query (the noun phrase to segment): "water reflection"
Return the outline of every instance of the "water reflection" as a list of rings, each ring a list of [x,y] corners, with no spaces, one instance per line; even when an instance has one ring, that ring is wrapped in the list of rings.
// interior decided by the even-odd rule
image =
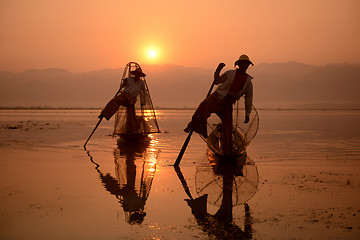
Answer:
[[[107,191],[118,199],[124,211],[125,217],[125,221],[130,224],[140,224],[143,222],[146,215],[145,208],[146,201],[149,196],[153,179],[155,174],[159,150],[154,148],[153,143],[154,142],[150,141],[132,142],[118,141],[118,147],[114,151],[114,157],[115,173],[116,177],[114,177],[109,173],[103,173],[100,169],[100,165],[94,161],[89,151],[87,151],[91,162],[96,166],[95,168],[99,174],[99,177],[104,187]]]
[[[197,167],[195,179],[196,185],[196,191],[199,197],[193,198],[186,181],[182,174],[180,167],[175,167],[175,170],[189,199],[185,199],[192,213],[201,229],[209,235],[218,239],[252,239],[252,219],[249,206],[246,202],[256,193],[259,178],[256,165],[247,157],[246,153],[239,155],[234,158],[217,157],[209,152],[208,157],[210,164]],[[245,217],[243,229],[233,221],[233,206],[244,204]],[[208,203],[219,207],[215,214],[210,214],[207,209]]]

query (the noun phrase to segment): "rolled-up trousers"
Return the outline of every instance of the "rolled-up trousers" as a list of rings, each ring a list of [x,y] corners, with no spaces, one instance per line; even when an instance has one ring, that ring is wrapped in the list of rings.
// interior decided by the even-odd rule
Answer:
[[[200,134],[206,138],[208,137],[207,132],[207,120],[211,115],[213,113],[217,114],[221,120],[222,124],[223,142],[223,154],[232,154],[233,149],[232,136],[232,127],[233,123],[232,112],[232,105],[231,101],[220,99],[218,93],[214,92],[203,100],[198,107],[192,117],[192,119],[189,123],[185,131],[189,131],[192,130]]]
[[[127,132],[131,132],[136,130],[136,125],[135,108],[134,104],[131,104],[129,99],[128,98],[125,94],[121,93],[121,94],[115,97],[111,100],[110,100],[100,114],[108,120],[114,115],[119,108],[121,106],[127,107],[126,108],[126,130]]]

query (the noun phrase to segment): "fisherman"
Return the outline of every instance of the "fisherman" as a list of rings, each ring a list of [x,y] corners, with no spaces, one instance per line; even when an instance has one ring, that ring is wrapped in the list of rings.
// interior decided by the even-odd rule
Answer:
[[[194,131],[200,134],[207,139],[207,119],[212,113],[216,113],[220,118],[222,122],[223,144],[223,155],[231,155],[233,150],[232,141],[232,129],[233,125],[232,120],[232,105],[243,96],[245,97],[245,119],[244,123],[248,123],[250,114],[252,107],[253,92],[252,77],[246,73],[249,66],[253,64],[247,55],[243,54],[239,58],[235,63],[236,69],[227,71],[220,76],[220,72],[225,65],[223,62],[219,64],[214,74],[214,84],[219,85],[214,92],[207,97],[200,104],[193,115],[192,119],[184,130],[186,132]]]
[[[137,100],[137,96],[140,94],[145,94],[145,83],[139,78],[147,76],[142,72],[141,68],[137,68],[129,73],[132,75],[124,79],[120,87],[120,94],[119,94],[107,103],[107,104],[98,117],[99,118],[106,118],[108,121],[116,112],[120,106],[125,106],[127,115],[126,123],[126,127],[128,132],[135,131],[136,129],[135,112],[135,108],[134,104],[135,104]],[[140,100],[146,99],[140,95],[140,96]]]

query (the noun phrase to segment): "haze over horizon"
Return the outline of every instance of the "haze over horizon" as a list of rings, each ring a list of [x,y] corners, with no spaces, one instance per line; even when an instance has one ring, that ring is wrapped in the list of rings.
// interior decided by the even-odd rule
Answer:
[[[272,1],[251,1],[235,0],[223,2],[207,1],[165,1],[161,0],[151,1],[124,2],[113,0],[100,1],[42,0],[6,0],[0,2],[0,70],[6,71],[19,72],[29,69],[63,68],[75,73],[111,68],[122,68],[128,61],[135,61],[141,64],[158,65],[169,64],[208,69],[214,69],[219,62],[225,62],[229,67],[241,54],[246,53],[255,64],[266,63],[296,62],[319,66],[334,63],[351,63],[360,64],[360,49],[357,45],[360,41],[360,2],[356,0],[337,0],[297,1],[278,0]]]
[[[70,69],[55,66],[51,67],[41,68],[29,68],[16,71],[6,70],[0,70],[0,72],[21,73],[32,71],[38,71],[59,70],[63,70],[73,74],[78,74],[96,72],[110,70],[114,70],[118,69],[123,70],[124,66],[111,67],[111,68],[107,67],[99,69],[94,69],[79,71],[73,71]],[[290,61],[285,61],[283,62],[265,62],[257,63],[256,66],[269,65],[297,64],[301,65],[305,65],[317,67],[336,66],[342,65],[355,66],[360,66],[360,63],[346,62],[331,62],[318,65],[314,64],[310,64],[302,62]],[[194,67],[168,63],[158,64],[143,64],[139,63],[143,70],[147,68],[159,67],[163,67],[170,66],[184,68],[192,68],[202,70],[210,71],[214,71],[218,65],[217,61],[213,67]],[[228,62],[222,71],[222,73],[227,70],[234,69],[233,62]],[[249,68],[250,72],[253,67],[254,66],[250,66]]]
[[[297,108],[301,107],[318,108],[360,108],[360,96],[357,91],[360,87],[360,65],[342,64],[318,66],[289,62],[291,63],[259,64],[249,69],[249,74],[253,76],[254,92],[254,105],[258,108]],[[123,69],[118,68],[78,73],[73,73],[64,69],[31,70],[17,73],[0,71],[0,107],[28,107],[32,106],[69,107],[102,107],[115,93],[119,87]],[[211,84],[214,70],[172,65],[142,65],[143,70],[147,73],[146,79],[154,105],[160,107],[192,108],[197,106],[206,94]]]

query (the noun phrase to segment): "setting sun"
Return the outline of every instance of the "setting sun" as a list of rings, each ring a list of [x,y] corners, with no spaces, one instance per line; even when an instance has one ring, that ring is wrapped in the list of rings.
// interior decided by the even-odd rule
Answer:
[[[149,58],[153,59],[156,58],[157,54],[156,50],[152,49],[148,51],[148,54]]]
[[[164,52],[158,47],[152,46],[151,46],[144,48],[142,51],[143,62],[149,64],[159,64],[164,58],[163,54]]]

